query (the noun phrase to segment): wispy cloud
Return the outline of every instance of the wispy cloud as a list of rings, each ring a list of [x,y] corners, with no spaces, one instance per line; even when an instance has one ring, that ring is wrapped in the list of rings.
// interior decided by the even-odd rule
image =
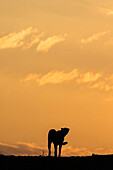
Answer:
[[[36,44],[40,42],[40,38],[43,37],[44,33],[42,33],[38,35],[32,35],[29,40],[28,39],[24,45],[23,49],[27,49],[31,48],[34,44]]]
[[[78,71],[79,70],[76,69],[72,70],[73,71],[67,73],[62,71],[52,71],[44,75],[38,74],[29,74],[26,78],[22,79],[21,78],[21,82],[34,81],[38,83],[40,85],[51,84],[55,84],[62,83],[66,81],[70,81],[78,77]]]
[[[101,73],[86,73],[80,76],[80,78],[76,81],[79,83],[87,83],[87,87],[90,88],[102,90],[106,92],[109,92],[113,90],[113,74],[110,74],[108,75],[104,73],[99,72]]]
[[[92,155],[92,152],[86,148],[84,147],[79,147],[73,148],[72,146],[68,146],[65,148],[63,148],[63,155],[66,156],[87,156]]]
[[[47,147],[41,147],[34,143],[24,142],[19,142],[12,144],[1,142],[0,143],[0,153],[7,155],[17,155],[36,156],[43,155],[48,155],[48,151]],[[90,157],[93,153],[102,155],[107,154],[112,154],[113,152],[113,148],[109,148],[99,147],[92,149],[94,150],[84,147],[75,147],[75,148],[69,145],[63,148],[62,149],[62,155],[65,156],[89,156],[90,154]]]
[[[109,148],[99,147],[92,149],[91,149],[84,147],[77,147],[73,148],[72,146],[68,146],[65,148],[63,148],[63,155],[68,156],[91,156],[92,154],[103,155],[112,154],[113,152],[113,148]]]
[[[51,71],[44,75],[38,74],[30,74],[23,79],[19,80],[22,82],[34,81],[38,83],[39,85],[52,84],[56,84],[60,83],[67,82],[74,80],[78,83],[87,83],[94,82],[99,79],[100,76],[101,78],[101,73],[94,73],[90,72],[84,73],[81,74],[78,70],[79,69],[74,68],[76,69],[73,69],[73,70],[69,72],[59,71]]]
[[[80,76],[77,80],[78,83],[85,83],[94,82],[99,79],[102,75],[102,73],[99,73],[87,72],[88,73],[80,74]]]
[[[56,44],[61,42],[64,41],[67,35],[66,34],[64,35],[57,35],[46,38],[48,39],[43,40],[42,37],[44,37],[44,33],[43,32],[39,34],[37,29],[31,28],[33,27],[29,27],[26,29],[24,29],[18,32],[13,32],[0,38],[0,49],[5,49],[12,48],[10,49],[22,47],[22,49],[27,49],[31,48],[34,44],[37,44],[36,50],[37,52],[41,51],[48,52],[49,49]]]
[[[61,42],[65,40],[66,36],[67,35],[55,35],[57,36],[48,37],[47,39],[43,40],[41,40],[37,48],[37,51],[41,51],[48,52],[49,49],[56,44]]]
[[[9,144],[1,142],[0,141],[0,146],[4,146],[14,148],[19,148],[17,146],[13,144]]]
[[[107,92],[111,91],[112,89],[113,91],[113,80],[111,83],[104,80],[105,81],[100,81],[89,86],[91,88],[93,88],[103,90]]]
[[[43,75],[41,74],[30,74],[28,75],[24,78],[20,79],[20,82],[26,82],[26,83],[30,82],[34,82],[41,86],[48,84],[58,84],[68,82],[74,81],[75,83],[83,86],[89,88],[102,90],[106,92],[109,92],[113,90],[113,74],[106,75],[108,74],[100,72],[93,73],[95,72],[88,72],[82,73],[76,68],[69,72],[59,71],[51,71]]]
[[[85,39],[83,38],[79,41],[83,44],[85,44],[90,43],[94,41],[98,40],[102,37],[106,35],[108,32],[109,31],[103,31],[105,32],[100,32],[92,35]]]
[[[99,8],[100,12],[101,12],[108,16],[112,16],[113,14],[113,9],[102,7]]]
[[[14,32],[0,38],[0,49],[13,48],[15,48],[23,46],[27,43],[26,42],[25,38],[29,35],[33,34],[37,32],[37,29],[34,29],[31,27],[28,28],[23,30],[19,32]]]
[[[109,10],[107,13],[107,15],[113,15],[113,10]]]
[[[0,142],[0,153],[7,155],[29,155],[34,156],[43,155],[41,154],[47,155],[48,152],[46,147],[40,147],[33,143],[22,142],[18,142],[14,144],[11,144]],[[83,147],[79,148],[78,147],[74,148],[72,146],[68,146],[65,148],[63,148],[62,153],[63,156],[82,156],[91,155],[92,152],[88,150],[89,149]]]
[[[11,144],[0,142],[0,151],[2,154],[13,155],[11,154],[18,155],[40,155],[47,152],[46,150],[47,149],[42,147],[35,145],[37,144],[32,143],[20,142],[13,144]]]

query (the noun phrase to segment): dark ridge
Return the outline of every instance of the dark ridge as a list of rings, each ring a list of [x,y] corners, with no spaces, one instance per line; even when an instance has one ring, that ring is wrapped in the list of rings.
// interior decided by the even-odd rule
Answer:
[[[41,170],[45,169],[46,170],[112,170],[113,168],[113,155],[95,155],[93,154],[92,156],[80,157],[79,156],[75,157],[74,156],[70,157],[51,157],[33,156],[15,156],[11,155],[7,156],[3,155],[0,155],[0,169],[3,170]]]

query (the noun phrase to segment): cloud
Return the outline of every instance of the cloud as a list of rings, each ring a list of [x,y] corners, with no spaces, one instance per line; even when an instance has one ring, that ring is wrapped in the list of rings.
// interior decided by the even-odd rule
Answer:
[[[105,155],[112,154],[113,152],[113,148],[109,148],[105,147],[107,148],[101,147],[97,147],[99,148],[95,148],[94,153],[100,155]]]
[[[32,143],[19,142],[14,144],[9,144],[1,142],[0,143],[0,153],[8,155],[40,155],[47,152],[46,148],[37,146],[36,144]]]
[[[75,83],[88,88],[92,89],[96,89],[107,92],[111,92],[113,89],[113,74],[108,74],[108,75],[104,73],[100,72],[96,72],[96,73],[88,71],[90,72],[81,73],[77,68],[76,68],[69,72],[59,71],[51,71],[43,75],[41,74],[30,74],[24,77],[26,78],[20,78],[20,82],[26,82],[26,83],[30,82],[34,82],[41,86],[48,84],[58,84],[68,82],[74,81]]]
[[[18,148],[16,145],[8,144],[1,142],[0,141],[0,146],[4,146],[14,148]]]
[[[102,37],[106,35],[108,32],[109,31],[103,31],[105,32],[100,32],[92,35],[89,37],[85,39],[81,39],[80,42],[83,44],[91,43],[92,42],[98,40]]]
[[[21,82],[25,81],[24,82],[30,81],[34,81],[38,83],[40,85],[51,84],[55,84],[62,83],[68,81],[70,81],[78,77],[78,71],[79,70],[76,69],[72,70],[73,71],[67,73],[62,71],[52,71],[44,75],[38,74],[30,74],[25,78],[20,80]]]
[[[15,48],[23,46],[26,44],[26,39],[25,39],[27,36],[37,32],[37,29],[32,29],[34,28],[30,27],[29,28],[22,30],[19,32],[14,32],[0,38],[0,49]],[[32,45],[34,43],[35,43],[36,42],[36,38],[35,37],[35,42],[34,41],[33,39]]]
[[[95,83],[89,86],[91,88],[93,88],[103,90],[107,92],[111,91],[112,89],[113,91],[113,81],[111,85],[111,83],[109,84],[110,83],[105,81],[101,81],[96,83]]]
[[[77,79],[77,81],[79,84],[83,84],[83,83],[87,84],[87,87],[90,88],[102,90],[106,92],[109,92],[113,90],[113,74],[107,75],[104,73],[96,73],[88,72],[83,74],[82,75],[81,73],[80,78]]]
[[[113,152],[113,148],[98,147],[93,149],[91,149],[84,147],[77,147],[73,148],[72,146],[68,146],[64,148],[63,149],[62,155],[67,156],[91,156],[92,154],[103,155],[112,154]]]
[[[10,144],[2,142],[0,142],[0,154],[9,155],[19,155],[34,156],[45,155],[45,157],[48,153],[48,151],[47,147],[41,147],[34,143],[24,142],[18,142],[14,144]],[[62,148],[62,156],[90,156],[94,153],[95,154],[101,155],[108,154],[112,154],[113,152],[113,148],[109,148],[99,147],[92,149],[94,150],[84,147],[75,147],[75,148],[71,146],[68,145],[68,146]],[[52,155],[54,154],[53,152]]]
[[[24,29],[18,32],[13,32],[7,35],[0,38],[0,49],[5,49],[12,48],[10,49],[22,47],[22,49],[27,49],[31,48],[34,44],[38,44],[36,49],[38,52],[41,51],[48,52],[49,49],[56,44],[61,42],[64,41],[67,35],[66,34],[64,35],[57,35],[46,38],[48,39],[42,40],[41,40],[44,35],[44,33],[43,32],[39,34],[38,35],[38,30],[36,29],[31,28],[33,27],[29,27],[26,29]]]
[[[23,49],[27,49],[31,48],[34,44],[36,44],[40,42],[40,38],[43,37],[44,33],[39,34],[41,35],[32,35],[30,40],[27,42],[26,43],[23,48]]]
[[[113,14],[113,10],[108,8],[102,7],[99,8],[101,12],[108,16],[112,16]]]
[[[96,81],[101,77],[101,73],[93,73],[91,72],[81,73],[77,70],[79,69],[74,68],[76,69],[71,70],[70,72],[58,71],[51,71],[44,75],[40,74],[30,74],[28,75],[24,78],[19,81],[24,82],[26,82],[33,81],[39,84],[40,86],[48,84],[57,84],[65,82],[68,82],[73,80],[77,81],[75,82],[80,84],[87,83],[91,83]]]
[[[86,83],[93,82],[99,79],[102,75],[102,73],[98,73],[86,72],[88,73],[80,74],[80,78],[77,79],[77,82],[80,83]]]
[[[0,152],[1,154],[10,155],[29,155],[33,156],[44,155],[42,154],[47,155],[48,152],[46,147],[40,147],[33,143],[22,142],[18,142],[14,144],[11,144],[0,142]],[[62,155],[65,156],[82,156],[91,155],[92,152],[88,150],[89,149],[83,147],[79,148],[74,148],[71,146],[67,146],[62,149]],[[54,154],[53,152],[52,155]]]
[[[48,152],[46,147],[42,147],[38,146],[34,143],[20,142],[14,143],[16,144],[11,144],[0,142],[0,153],[7,155],[29,155],[33,156],[37,155],[36,156],[44,154],[47,155]],[[65,156],[80,156],[91,155],[91,151],[90,151],[86,148],[83,147],[79,148],[74,148],[70,146],[69,146],[62,148],[62,155]],[[54,154],[53,152],[52,154]]]
[[[107,15],[113,15],[113,10],[109,10],[107,13]]]
[[[65,40],[66,36],[67,35],[55,35],[57,36],[48,37],[47,39],[43,40],[41,40],[37,48],[37,51],[41,51],[48,52],[49,49],[56,44],[61,42]]]
[[[64,148],[63,147],[63,151],[62,155],[67,156],[87,156],[92,155],[92,152],[88,149],[84,147],[79,147],[73,148],[72,146],[68,146]]]

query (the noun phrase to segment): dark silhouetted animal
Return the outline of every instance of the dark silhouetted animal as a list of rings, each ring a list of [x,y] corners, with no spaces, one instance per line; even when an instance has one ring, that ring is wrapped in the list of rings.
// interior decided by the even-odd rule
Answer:
[[[54,147],[55,153],[54,151],[54,156],[57,157],[57,147],[59,144],[59,158],[61,155],[61,151],[62,145],[65,145],[69,142],[64,142],[64,137],[68,134],[69,130],[69,128],[61,128],[61,130],[56,131],[55,129],[51,129],[48,134],[48,144],[49,156],[51,156],[51,143],[55,144],[54,145]]]

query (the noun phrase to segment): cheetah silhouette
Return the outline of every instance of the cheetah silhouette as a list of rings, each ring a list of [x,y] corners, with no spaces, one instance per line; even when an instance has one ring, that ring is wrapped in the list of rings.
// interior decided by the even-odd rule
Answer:
[[[62,145],[65,145],[69,142],[64,142],[64,137],[68,134],[69,130],[69,128],[61,128],[61,130],[56,131],[55,129],[51,129],[48,134],[48,145],[49,155],[47,156],[51,156],[51,143],[55,144],[54,145],[54,156],[57,157],[57,147],[59,144],[59,158],[61,155],[61,151]]]

